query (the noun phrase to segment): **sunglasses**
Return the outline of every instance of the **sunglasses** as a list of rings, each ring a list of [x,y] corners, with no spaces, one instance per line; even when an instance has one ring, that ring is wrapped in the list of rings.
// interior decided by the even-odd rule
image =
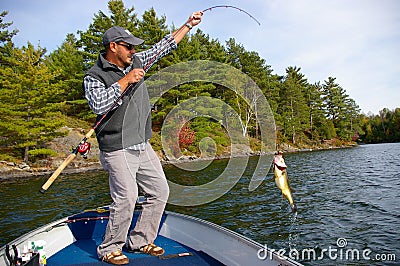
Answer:
[[[117,42],[117,44],[125,47],[129,50],[133,50],[134,49],[134,45],[130,44],[120,43]]]

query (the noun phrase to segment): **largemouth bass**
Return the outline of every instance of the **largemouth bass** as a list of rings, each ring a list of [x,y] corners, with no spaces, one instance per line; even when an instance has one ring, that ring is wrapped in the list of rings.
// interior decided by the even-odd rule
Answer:
[[[283,153],[277,153],[279,154],[275,155],[274,162],[274,166],[273,164],[274,170],[275,182],[278,188],[282,191],[282,195],[287,199],[290,205],[292,212],[296,212],[297,211],[297,207],[294,201],[291,188],[290,187],[286,169],[287,167],[283,159],[282,154]]]

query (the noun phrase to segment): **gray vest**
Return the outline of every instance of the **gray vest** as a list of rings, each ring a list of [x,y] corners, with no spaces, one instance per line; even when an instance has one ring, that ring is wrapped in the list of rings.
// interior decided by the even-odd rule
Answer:
[[[138,84],[134,83],[130,90],[126,92],[122,98],[122,104],[115,109],[109,112],[105,118],[96,129],[96,135],[99,145],[100,150],[108,152],[119,150],[125,148],[147,141],[152,136],[151,123],[151,108],[149,100],[149,96],[143,79]],[[114,65],[110,64],[104,57],[104,55],[99,55],[98,60],[94,66],[87,71],[86,75],[89,75],[104,83],[106,88],[108,88],[120,79],[126,75]],[[133,68],[141,68],[143,67],[139,59],[133,55]],[[102,115],[97,115],[96,123],[101,119]]]

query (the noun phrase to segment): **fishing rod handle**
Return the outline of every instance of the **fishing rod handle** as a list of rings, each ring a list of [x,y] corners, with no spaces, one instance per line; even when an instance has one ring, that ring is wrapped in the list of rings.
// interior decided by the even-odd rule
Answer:
[[[95,130],[93,127],[85,136],[86,139],[89,139],[95,131]]]
[[[75,153],[71,153],[57,169],[50,177],[42,187],[41,187],[40,191],[43,195],[45,192],[55,180],[69,163],[76,157],[76,155]]]

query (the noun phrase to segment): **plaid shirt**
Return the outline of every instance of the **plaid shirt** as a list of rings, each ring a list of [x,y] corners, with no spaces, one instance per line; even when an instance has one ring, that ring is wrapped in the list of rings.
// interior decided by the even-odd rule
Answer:
[[[83,81],[83,85],[85,90],[85,98],[87,99],[89,106],[94,113],[98,115],[104,115],[121,95],[121,87],[117,81],[108,88],[106,88],[104,83],[86,74]],[[135,54],[146,68],[146,72],[154,64],[164,56],[171,52],[178,47],[171,33],[170,33],[149,49]],[[141,143],[127,149],[140,150],[145,150],[145,143]],[[121,69],[125,75],[132,69],[132,64],[125,69]],[[122,104],[122,100],[120,100],[115,108]]]

